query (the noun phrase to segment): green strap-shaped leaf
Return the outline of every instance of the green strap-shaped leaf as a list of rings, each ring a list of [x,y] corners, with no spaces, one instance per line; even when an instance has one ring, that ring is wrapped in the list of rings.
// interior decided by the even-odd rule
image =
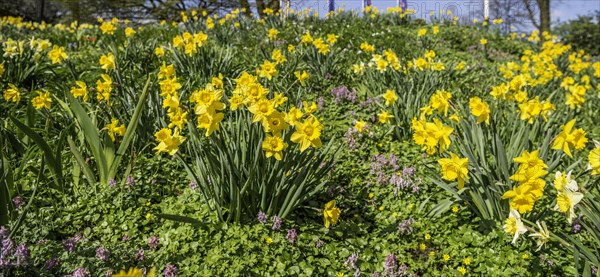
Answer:
[[[136,130],[141,113],[142,109],[144,108],[146,96],[148,91],[149,86],[151,82],[152,78],[149,76],[143,89],[142,93],[134,111],[133,115],[130,121],[127,126],[125,134],[117,151],[116,156],[110,165],[109,173],[109,178],[115,176],[118,166],[128,147],[132,140]]]
[[[44,157],[49,165],[50,169],[55,176],[54,180],[54,184],[52,187],[62,192],[63,188],[62,183],[63,179],[61,161],[56,158],[51,148],[41,136],[30,128],[11,115],[9,116],[15,125],[17,127],[30,138],[33,140],[33,141],[43,152]]]
[[[207,228],[210,223],[208,222],[203,222],[199,220],[189,217],[177,215],[169,214],[156,214],[157,217],[169,220],[185,223],[187,223],[197,227]]]
[[[95,159],[96,164],[98,169],[101,184],[107,184],[108,180],[108,166],[105,154],[104,155],[103,150],[98,129],[80,103],[74,97],[69,94],[70,107],[73,113],[77,119],[79,123],[80,127],[84,134],[86,141],[90,148]]]

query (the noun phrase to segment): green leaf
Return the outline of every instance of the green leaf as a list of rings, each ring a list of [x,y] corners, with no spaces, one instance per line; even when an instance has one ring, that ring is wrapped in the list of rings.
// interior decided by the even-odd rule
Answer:
[[[208,226],[212,223],[208,222],[203,222],[199,220],[189,217],[177,215],[169,214],[156,214],[157,217],[169,220],[190,224],[196,227],[200,227],[203,228],[208,229]]]
[[[42,137],[37,133],[27,126],[22,123],[17,119],[11,115],[9,116],[15,125],[17,127],[30,138],[31,138],[36,145],[42,150],[44,157],[49,164],[50,165],[50,169],[54,175],[54,185],[50,185],[54,188],[60,191],[64,191],[62,184],[63,180],[62,169],[61,161],[55,157],[53,152],[50,147]],[[61,143],[60,141],[57,143]]]

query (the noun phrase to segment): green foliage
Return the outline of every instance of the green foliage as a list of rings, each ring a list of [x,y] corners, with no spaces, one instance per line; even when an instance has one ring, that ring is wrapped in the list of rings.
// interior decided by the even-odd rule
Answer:
[[[190,128],[189,146],[191,166],[184,156],[179,158],[185,166],[192,180],[197,183],[205,199],[207,205],[216,211],[221,221],[248,222],[255,218],[259,211],[285,218],[297,207],[319,192],[327,182],[335,152],[332,145],[333,140],[321,150],[312,148],[300,153],[297,145],[286,150],[282,161],[266,157],[262,149],[262,142],[265,136],[260,125],[252,122],[251,113],[244,111],[237,111],[230,115],[234,118],[221,124],[221,131],[206,139],[192,124]],[[283,137],[289,138],[290,134],[284,132]]]
[[[600,55],[600,46],[597,41],[600,41],[600,10],[596,10],[594,13],[584,16],[580,16],[576,19],[565,22],[556,27],[554,31],[561,37],[564,42],[573,46],[577,50],[583,50],[593,56],[597,56]]]

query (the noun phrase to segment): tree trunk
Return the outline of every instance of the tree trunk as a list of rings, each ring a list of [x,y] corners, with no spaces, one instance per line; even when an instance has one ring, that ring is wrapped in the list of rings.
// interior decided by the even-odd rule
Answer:
[[[40,2],[39,13],[39,22],[45,21],[44,20],[44,12],[45,4],[45,0],[41,0]]]
[[[545,32],[550,32],[550,0],[537,0],[538,6],[540,10],[540,26],[539,30],[542,34]]]

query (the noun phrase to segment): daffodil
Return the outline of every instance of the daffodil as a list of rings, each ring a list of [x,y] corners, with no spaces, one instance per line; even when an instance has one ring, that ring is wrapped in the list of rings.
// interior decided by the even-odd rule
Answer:
[[[578,189],[577,183],[571,176],[571,171],[565,174],[565,173],[558,171],[555,174],[554,187],[555,185],[556,190],[560,192],[566,189],[572,191],[577,191]]]
[[[309,147],[320,148],[322,144],[320,137],[321,133],[322,127],[321,123],[314,117],[310,117],[302,123],[295,124],[296,131],[292,134],[291,139],[292,142],[300,144],[300,150],[301,152],[305,151]]]
[[[135,35],[136,33],[136,32],[133,28],[129,27],[128,26],[125,30],[125,33],[126,37],[131,37]]]
[[[76,81],[76,83],[77,87],[71,87],[70,92],[74,97],[83,97],[84,102],[88,100],[89,96],[88,93],[87,84],[82,81]]]
[[[3,96],[6,102],[7,101],[11,101],[17,103],[19,102],[21,98],[19,89],[13,84],[9,84],[9,88],[5,89]]]
[[[529,237],[532,237],[536,239],[536,243],[538,247],[535,251],[538,251],[549,241],[550,237],[550,232],[549,232],[545,222],[540,223],[538,220],[536,223],[537,227],[538,225],[539,232],[535,232],[530,234]]]
[[[331,201],[325,204],[324,211],[324,222],[325,228],[328,228],[339,220],[340,213],[341,213],[339,208],[335,207],[336,203],[336,201],[335,200],[331,200]]]
[[[204,89],[194,91],[190,97],[190,102],[196,103],[194,110],[197,115],[205,113],[214,113],[225,109],[225,104],[221,102],[223,95],[223,90],[217,89],[211,84],[207,84]]]
[[[594,175],[600,174],[600,147],[597,147],[590,151],[589,155],[588,156],[589,166],[591,170],[591,174]]]
[[[54,45],[51,51],[48,52],[48,56],[53,64],[61,63],[67,59],[68,59],[68,56],[66,52],[64,47],[60,47],[56,45]]]
[[[511,209],[517,210],[520,213],[526,213],[532,210],[535,202],[535,196],[530,190],[529,186],[525,185],[518,185],[520,186],[513,187],[513,189],[507,191],[502,195],[501,199],[510,199],[509,206],[510,204]]]
[[[274,97],[271,100],[275,108],[280,107],[284,105],[287,102],[288,98],[281,93],[275,93]]]
[[[115,69],[116,67],[114,54],[110,53],[107,55],[102,55],[100,58],[99,62],[101,66],[101,68],[107,71],[110,69]]]
[[[484,122],[489,125],[490,117],[490,112],[491,112],[488,104],[482,101],[481,98],[477,97],[472,97],[474,98],[471,98],[469,103],[470,109],[472,114],[477,117],[477,122],[478,124]]]
[[[102,74],[101,76],[102,80],[97,80],[96,85],[97,92],[97,96],[96,97],[98,101],[106,101],[110,106],[110,95],[112,91],[112,80],[110,76],[106,74]]]
[[[175,70],[173,65],[167,65],[166,62],[163,61],[162,65],[159,68],[158,78],[162,80],[170,78],[171,76],[175,74]]]
[[[509,215],[509,216],[505,221],[504,227],[503,227],[505,232],[513,236],[512,244],[515,244],[519,236],[519,235],[523,234],[528,231],[527,230],[527,229],[521,220],[521,218],[519,212],[513,209],[511,209]]]
[[[165,55],[165,51],[163,47],[161,46],[155,48],[154,53],[157,57],[163,57]]]
[[[262,150],[264,151],[267,158],[273,157],[277,160],[282,160],[282,152],[287,146],[287,145],[280,136],[269,136],[263,141],[262,146]]]
[[[221,113],[213,113],[215,114],[208,113],[204,113],[199,115],[197,120],[198,122],[198,128],[205,129],[205,136],[207,137],[211,135],[214,131],[220,131],[219,124],[223,119],[225,114]]]
[[[116,31],[116,27],[111,23],[113,22],[105,22],[100,26],[100,30],[101,30],[103,34],[108,34],[112,35]]]
[[[299,120],[302,118],[303,114],[301,110],[295,107],[292,107],[285,115],[284,120],[291,126],[295,126],[301,122]]]
[[[284,116],[285,116],[282,112],[276,111],[275,111],[273,113],[266,118],[266,120],[261,121],[261,123],[266,133],[270,133],[276,136],[281,136],[282,132],[283,131],[287,128],[289,127],[289,126],[285,120]]]
[[[354,128],[360,133],[362,133],[365,128],[367,125],[367,123],[361,120],[360,121],[356,121]]]
[[[274,49],[271,55],[271,57],[276,63],[277,64],[282,64],[287,61],[286,57],[282,54],[281,50],[277,49]]]
[[[468,177],[468,158],[459,158],[455,153],[450,153],[451,158],[443,158],[438,160],[439,165],[440,163],[442,174],[442,178],[448,181],[458,180],[458,189],[462,189],[464,186],[464,182]]]
[[[304,101],[302,106],[304,110],[307,114],[312,114],[317,111],[317,107],[318,108],[315,102],[314,101],[309,103],[309,102]]]
[[[569,224],[571,224],[573,219],[576,217],[574,209],[577,204],[583,199],[584,195],[579,192],[575,192],[568,190],[564,190],[558,193],[556,201],[557,203],[554,208],[556,210],[565,213],[567,217]]]
[[[156,139],[159,143],[154,149],[157,153],[166,152],[173,156],[178,150],[178,147],[186,140],[184,136],[179,135],[179,131],[177,130],[173,132],[172,129],[164,128],[155,134]]]
[[[126,132],[126,128],[124,124],[119,125],[119,121],[120,120],[112,118],[110,124],[106,125],[106,128],[110,137],[112,141],[115,141],[115,135],[124,136],[125,132]]]
[[[394,116],[390,114],[390,113],[386,111],[382,111],[382,112],[378,114],[378,119],[380,123],[384,124],[389,122],[390,120],[390,119],[394,118]]]
[[[253,115],[253,122],[260,122],[267,119],[267,117],[271,115],[275,110],[273,103],[269,100],[265,98],[264,98],[251,105],[248,109]]]
[[[141,270],[137,268],[131,268],[130,267],[128,271],[123,270],[123,269],[118,272],[120,273],[113,274],[112,277],[156,277],[156,269],[154,266],[149,272],[144,275],[144,271]]]
[[[303,71],[295,71],[294,74],[299,82],[300,82],[301,86],[305,86],[306,85],[306,81],[309,77],[309,75],[307,71],[305,70]]]
[[[49,109],[51,108],[52,98],[50,97],[50,93],[47,91],[37,91],[37,96],[32,99],[32,105],[33,105],[35,109],[39,109],[44,108]]]
[[[581,129],[572,130],[576,122],[576,118],[561,126],[562,131],[559,134],[554,140],[552,147],[552,149],[564,151],[569,157],[573,157],[570,148],[570,147],[574,147],[575,149],[580,150],[584,148],[588,140],[586,137],[586,134],[584,130],[580,128]]]
[[[450,102],[449,102],[452,97],[451,93],[447,91],[443,90],[437,90],[430,98],[430,105],[432,109],[437,110],[438,114],[442,114],[443,112],[444,116],[446,116],[448,112],[448,110],[450,106]]]
[[[273,28],[268,30],[268,38],[271,40],[276,39],[278,34],[279,34],[279,31],[276,29]]]
[[[387,90],[383,97],[385,100],[385,105],[388,106],[394,103],[398,100],[398,96],[396,94],[393,90]]]
[[[277,73],[276,64],[269,61],[265,60],[258,70],[257,68],[257,74],[259,77],[263,77],[268,79],[270,81],[273,77],[277,76]]]

